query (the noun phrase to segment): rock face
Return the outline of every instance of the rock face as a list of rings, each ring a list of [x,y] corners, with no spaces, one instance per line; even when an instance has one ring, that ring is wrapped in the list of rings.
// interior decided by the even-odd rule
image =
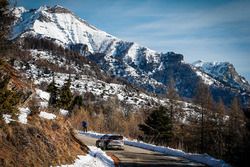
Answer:
[[[183,55],[171,52],[165,53],[159,53],[148,48],[133,42],[124,41],[96,28],[77,16],[67,9],[60,6],[49,7],[43,6],[36,10],[26,10],[22,8],[18,8],[14,11],[17,19],[16,23],[13,28],[12,39],[20,39],[31,36],[33,37],[50,39],[62,46],[78,52],[85,56],[90,60],[99,65],[102,70],[107,72],[110,76],[122,78],[126,81],[150,92],[160,94],[165,94],[168,82],[172,79],[176,82],[176,88],[181,96],[187,98],[191,98],[195,95],[196,83],[200,80],[209,85],[213,93],[215,99],[223,98],[225,102],[229,103],[234,96],[240,96],[243,102],[249,98],[250,90],[250,86],[248,82],[236,72],[232,64],[222,63],[209,64],[196,62],[195,64],[188,64],[183,61]]]
[[[71,14],[73,13],[69,10],[59,5],[54,6],[53,8],[49,8],[48,6],[47,12],[54,13],[62,13],[67,14],[67,13]]]

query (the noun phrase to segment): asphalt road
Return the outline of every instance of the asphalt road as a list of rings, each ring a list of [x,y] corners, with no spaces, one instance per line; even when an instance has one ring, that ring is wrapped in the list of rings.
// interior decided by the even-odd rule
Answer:
[[[125,145],[125,149],[123,150],[108,150],[105,152],[109,152],[113,154],[117,157],[119,158],[120,162],[119,166],[122,167],[174,167],[181,167],[185,166],[190,167],[199,167],[203,166],[204,167],[205,165],[187,160],[186,159],[172,156],[165,155],[160,153],[154,152],[147,150],[135,147]],[[87,145],[90,146],[95,146],[95,143],[97,139],[86,136],[82,134],[77,134],[77,136],[76,137]]]

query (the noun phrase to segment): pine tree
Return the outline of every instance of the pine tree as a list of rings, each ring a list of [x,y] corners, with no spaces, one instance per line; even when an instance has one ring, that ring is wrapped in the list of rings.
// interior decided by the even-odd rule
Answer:
[[[53,78],[51,83],[48,85],[47,90],[50,94],[49,105],[56,105],[57,103],[58,89],[55,83],[54,75],[53,73]]]
[[[78,96],[75,96],[71,106],[71,110],[72,109],[76,106],[78,110],[82,105],[83,107],[83,97],[80,95],[76,95]]]
[[[63,107],[65,109],[69,109],[72,101],[73,96],[70,89],[71,83],[71,77],[69,74],[69,77],[65,84],[62,87],[60,91],[60,107]]]
[[[0,115],[2,114],[6,114],[6,113],[15,115],[15,114],[17,111],[16,105],[19,103],[21,98],[22,94],[21,92],[13,91],[8,89],[7,86],[10,80],[10,77],[7,75],[3,75],[0,73],[3,76],[1,77],[0,78]]]
[[[11,46],[7,43],[8,41],[8,37],[10,29],[10,27],[13,21],[13,17],[11,12],[9,8],[9,1],[7,0],[0,0],[0,52],[2,52],[9,48]]]
[[[170,114],[168,109],[161,106],[157,109],[153,110],[151,114],[148,116],[144,122],[144,124],[140,124],[138,125],[140,130],[144,132],[144,134],[150,142],[155,142],[153,143],[167,145],[171,139],[172,135],[172,128],[173,126],[171,121]]]

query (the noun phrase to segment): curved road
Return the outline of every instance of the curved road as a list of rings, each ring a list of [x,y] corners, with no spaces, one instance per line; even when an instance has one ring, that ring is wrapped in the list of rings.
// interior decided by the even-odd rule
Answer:
[[[206,166],[205,165],[188,160],[183,158],[165,155],[160,153],[154,152],[147,150],[139,148],[126,145],[124,150],[109,150],[105,152],[110,153],[111,153],[115,155],[115,156],[119,158],[120,162],[119,166],[122,167],[172,167],[189,166],[189,167],[193,166],[198,167]],[[95,146],[95,142],[97,139],[86,136],[82,134],[76,134],[76,137],[84,143],[89,146]]]

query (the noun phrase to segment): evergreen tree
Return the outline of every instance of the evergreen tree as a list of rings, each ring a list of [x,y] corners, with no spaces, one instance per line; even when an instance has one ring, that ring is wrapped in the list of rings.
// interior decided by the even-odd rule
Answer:
[[[9,48],[9,44],[7,44],[8,40],[9,30],[10,32],[10,27],[13,21],[13,17],[10,10],[9,9],[9,1],[7,0],[0,0],[0,52],[4,51]]]
[[[60,91],[60,107],[63,107],[65,109],[69,109],[70,107],[73,96],[70,89],[71,83],[71,77],[69,74],[69,77],[65,84],[62,87]]]
[[[81,106],[83,106],[83,97],[80,95],[76,95],[78,96],[75,96],[71,106],[71,110],[72,109],[76,106],[78,110],[80,107]]]
[[[54,75],[53,73],[53,78],[52,82],[48,85],[47,90],[50,94],[49,105],[56,105],[57,103],[58,89],[55,83]]]
[[[172,135],[172,127],[173,127],[170,116],[169,112],[171,112],[168,109],[161,106],[157,109],[153,110],[151,114],[148,116],[144,122],[144,124],[140,124],[138,125],[140,130],[144,132],[144,134],[150,141],[151,142],[155,142],[153,143],[167,145],[171,139]]]
[[[0,78],[0,115],[3,114],[7,114],[5,113],[11,114],[15,114],[17,111],[16,105],[19,103],[21,98],[22,94],[21,92],[12,91],[7,88],[7,86],[10,80],[10,77],[7,75],[3,75],[0,73],[2,76]]]

